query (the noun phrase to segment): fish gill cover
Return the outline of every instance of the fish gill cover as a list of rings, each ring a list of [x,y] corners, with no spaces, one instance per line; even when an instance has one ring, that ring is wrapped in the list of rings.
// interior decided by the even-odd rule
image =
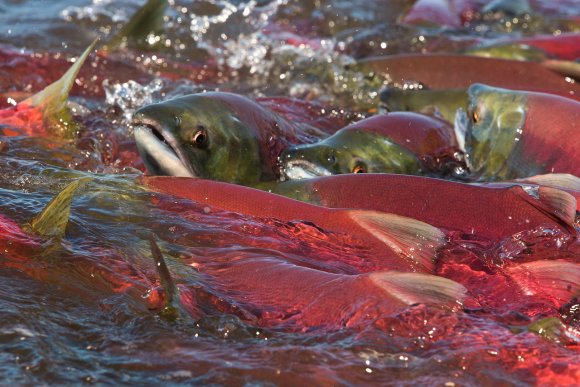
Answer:
[[[150,1],[77,0],[40,3],[0,1],[0,236],[0,377],[4,384],[181,384],[380,385],[577,385],[580,378],[580,244],[578,240],[580,199],[580,90],[577,83],[580,54],[580,5],[575,0],[436,0],[354,1],[256,0]]]

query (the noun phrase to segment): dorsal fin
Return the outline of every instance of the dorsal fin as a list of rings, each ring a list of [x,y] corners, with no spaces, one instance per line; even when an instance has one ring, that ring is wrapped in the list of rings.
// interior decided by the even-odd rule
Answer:
[[[539,199],[545,206],[547,210],[573,229],[574,229],[574,222],[576,214],[576,205],[577,207],[576,199],[570,194],[559,189],[544,186],[540,186],[538,190]]]
[[[173,280],[164,258],[153,234],[149,234],[149,238],[150,246],[156,269],[160,278],[160,282],[163,288],[165,297],[165,306],[161,312],[163,316],[172,319],[178,318],[179,311],[176,307],[176,302],[178,302],[178,290]]]
[[[461,307],[467,293],[466,288],[462,285],[449,279],[433,275],[417,273],[405,273],[389,271],[390,272],[374,272],[369,275],[370,279],[378,286],[382,288],[390,295],[407,305],[418,304],[438,305],[445,306],[455,310]]]
[[[568,190],[580,191],[580,179],[574,175],[569,174],[553,173],[548,174],[537,175],[533,176],[515,180],[549,187],[561,189]]]
[[[45,120],[51,120],[58,119],[64,112],[68,112],[67,107],[68,96],[71,89],[82,66],[98,41],[96,38],[90,45],[60,79],[49,85],[41,91],[28,98],[21,102],[21,104],[35,107],[41,110]]]
[[[152,45],[147,42],[148,35],[158,35],[163,29],[163,18],[168,6],[167,0],[148,0],[132,17],[117,34],[113,36],[102,50],[109,51],[113,51],[124,47],[128,42],[132,42],[140,46],[144,46],[145,44],[149,47]]]
[[[78,188],[92,180],[92,178],[83,178],[72,182],[68,185],[48,203],[44,209],[31,221],[29,227],[31,231],[40,236],[47,237],[55,237],[59,238],[64,236],[65,231],[70,215],[70,208],[74,195]]]
[[[392,250],[403,257],[415,263],[429,271],[433,269],[437,249],[446,242],[446,235],[439,229],[426,223],[414,219],[392,214],[375,211],[357,210],[348,210],[350,217],[364,229],[368,230],[372,235],[384,243]]]
[[[558,299],[562,302],[566,302],[573,297],[580,295],[580,264],[561,260],[540,260],[527,263],[514,265],[506,269],[523,291],[527,294],[534,295],[538,289],[554,298]]]

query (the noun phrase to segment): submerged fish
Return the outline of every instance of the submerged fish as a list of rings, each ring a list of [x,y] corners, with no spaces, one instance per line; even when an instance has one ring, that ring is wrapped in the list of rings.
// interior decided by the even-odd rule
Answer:
[[[401,112],[375,116],[360,121],[340,130],[331,136],[317,143],[289,147],[280,157],[283,174],[290,179],[298,179],[335,174],[354,173],[373,173],[386,172],[408,174],[450,175],[459,170],[464,171],[466,166],[462,159],[463,154],[456,140],[453,127],[443,120],[416,113]]]
[[[326,232],[349,236],[360,248],[360,256],[348,257],[357,273],[381,270],[418,271],[429,272],[433,269],[436,252],[446,241],[446,235],[437,228],[417,220],[398,215],[374,211],[334,209],[327,208],[301,202],[277,195],[243,186],[201,179],[170,177],[143,177],[142,182],[152,190],[188,199],[224,210],[257,217],[272,218],[287,222],[295,221],[312,223]]]
[[[291,145],[312,141],[326,137],[324,133],[317,129],[308,125],[294,124],[247,98],[236,94],[216,92],[190,95],[143,107],[134,114],[135,138],[139,151],[150,174],[159,175],[198,177],[251,185],[264,181],[272,181],[278,178],[277,160],[282,150]]]
[[[510,186],[492,187],[468,184],[424,177],[389,174],[375,174],[357,175],[351,174],[313,178],[306,180],[284,182],[273,188],[273,192],[304,201],[332,208],[349,208],[387,212],[415,219],[443,228],[461,231],[468,234],[473,234],[496,241],[509,237],[519,232],[541,227],[560,230],[570,235],[576,235],[574,220],[576,209],[576,200],[566,192],[550,187],[536,187],[532,189],[525,189],[515,183]]]
[[[475,177],[484,180],[507,180],[548,173],[567,173],[580,176],[580,118],[580,103],[574,100],[548,94],[508,90],[478,84],[469,87],[469,109],[465,141],[465,147],[471,170]]]
[[[428,55],[420,54],[369,58],[359,61],[361,65],[369,67],[374,72],[385,75],[395,85],[404,85],[409,82],[418,83],[429,89],[467,89],[472,83],[480,83],[517,90],[526,90],[554,94],[580,100],[580,86],[576,83],[572,83],[538,63],[492,58],[485,58],[472,56],[433,54]]]
[[[462,285],[442,277],[418,273],[409,273],[376,271],[371,273],[354,275],[336,274],[296,265],[281,259],[257,254],[236,254],[209,260],[192,259],[201,274],[208,276],[214,289],[224,298],[233,300],[239,307],[252,311],[258,324],[265,327],[282,328],[293,331],[310,331],[314,329],[338,329],[359,327],[396,313],[413,304],[423,304],[455,311],[460,310],[467,291]]]
[[[38,93],[20,102],[16,106],[0,110],[0,135],[17,135],[24,134],[38,136],[46,135],[55,130],[63,137],[68,137],[74,132],[75,126],[70,112],[67,107],[68,95],[82,66],[93,49],[97,41],[96,39],[82,54],[61,78]]]

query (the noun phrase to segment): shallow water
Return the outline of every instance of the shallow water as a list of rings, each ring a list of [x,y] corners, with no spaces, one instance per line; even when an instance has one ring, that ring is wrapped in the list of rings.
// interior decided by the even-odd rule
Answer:
[[[305,328],[298,324],[292,310],[268,312],[242,300],[208,274],[219,262],[224,270],[245,257],[277,259],[330,272],[353,274],[353,264],[370,255],[363,242],[351,235],[330,232],[312,224],[250,217],[147,191],[137,180],[144,170],[133,143],[129,121],[134,110],[144,104],[203,90],[229,90],[249,95],[294,120],[310,123],[330,132],[376,111],[378,89],[388,82],[352,67],[357,57],[410,52],[460,52],[475,40],[485,41],[542,33],[576,32],[580,8],[575,1],[534,1],[533,6],[544,10],[516,24],[513,17],[469,21],[464,28],[429,28],[395,23],[407,1],[300,1],[296,0],[244,1],[210,0],[191,3],[174,0],[167,13],[165,29],[156,46],[134,48],[105,57],[93,57],[82,73],[72,95],[80,128],[74,140],[0,136],[0,227],[5,218],[25,226],[64,185],[81,176],[94,179],[76,195],[66,236],[63,240],[0,240],[0,338],[0,379],[6,384],[158,384],[256,384],[537,385],[574,385],[580,377],[580,318],[577,298],[564,300],[546,293],[530,294],[519,289],[506,268],[544,258],[579,263],[580,243],[551,229],[529,230],[495,245],[487,240],[456,232],[440,254],[435,272],[464,284],[470,293],[460,311],[415,305],[341,329]],[[96,35],[111,36],[138,8],[142,1],[0,1],[0,107],[9,106],[8,96],[28,95],[59,77],[69,64],[67,58],[78,55]],[[153,298],[161,285],[147,238],[154,232],[182,294],[195,294],[195,311],[180,310],[177,318],[164,314]],[[530,324],[550,317],[557,319],[540,333]],[[301,104],[277,96],[300,98]]]

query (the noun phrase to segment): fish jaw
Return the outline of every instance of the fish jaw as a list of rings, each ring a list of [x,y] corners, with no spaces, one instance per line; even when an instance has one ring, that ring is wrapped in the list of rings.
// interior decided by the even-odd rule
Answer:
[[[134,137],[139,152],[149,173],[153,175],[163,175],[185,177],[199,177],[199,174],[195,172],[174,136],[169,132],[152,120],[136,116],[134,120]]]
[[[333,174],[327,169],[323,167],[317,165],[309,161],[305,160],[292,160],[287,162],[286,162],[282,169],[282,173],[285,179],[290,180],[294,180],[307,179],[322,176],[329,176]]]

